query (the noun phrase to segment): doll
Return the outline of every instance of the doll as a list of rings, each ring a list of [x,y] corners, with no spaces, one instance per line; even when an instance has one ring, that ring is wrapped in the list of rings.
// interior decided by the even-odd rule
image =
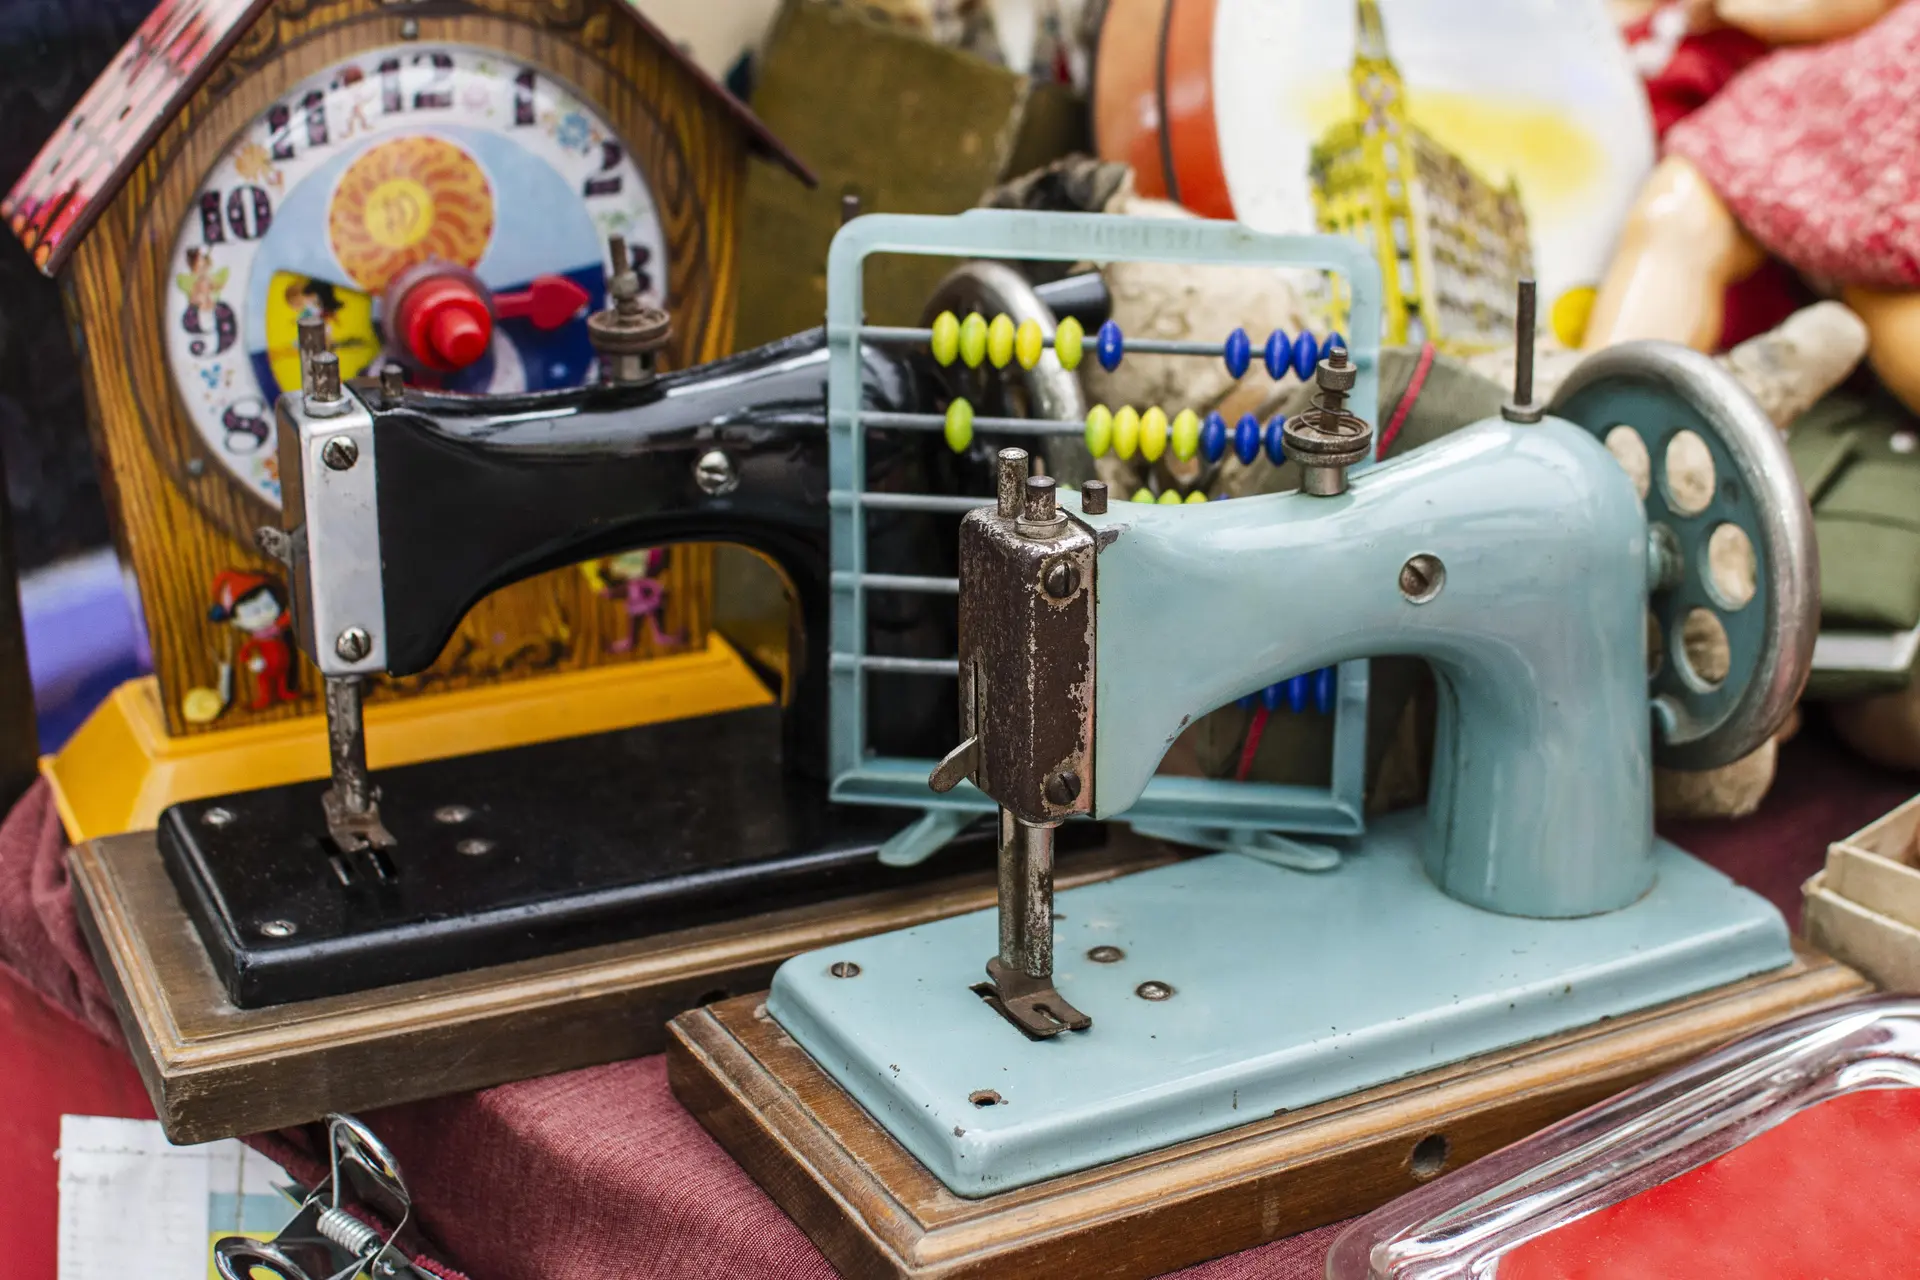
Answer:
[[[1591,348],[1633,338],[1663,338],[1709,349],[1721,335],[1724,290],[1754,272],[1771,252],[1811,280],[1837,291],[1868,325],[1870,362],[1886,386],[1910,408],[1920,410],[1920,116],[1920,0],[1713,0],[1711,17],[1780,47],[1751,64],[1705,105],[1673,126],[1664,141],[1665,155],[1636,200],[1590,319],[1585,344]]]

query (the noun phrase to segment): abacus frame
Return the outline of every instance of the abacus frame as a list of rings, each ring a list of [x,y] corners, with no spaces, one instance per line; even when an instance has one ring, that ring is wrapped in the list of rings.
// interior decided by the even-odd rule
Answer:
[[[975,209],[957,216],[868,215],[845,224],[832,243],[827,262],[828,421],[832,584],[829,672],[829,792],[836,801],[922,808],[928,817],[916,830],[923,845],[997,806],[968,782],[938,795],[926,783],[935,761],[873,755],[867,741],[866,674],[875,670],[956,679],[957,660],[887,657],[866,653],[866,597],[869,590],[917,589],[867,571],[866,510],[883,505],[954,511],[995,499],[867,493],[866,431],[917,425],[862,411],[861,341],[899,339],[902,331],[864,324],[864,272],[869,256],[892,254],[1062,262],[1133,260],[1199,265],[1322,269],[1338,273],[1347,283],[1350,309],[1345,340],[1359,374],[1349,401],[1355,413],[1377,421],[1381,283],[1377,266],[1356,241],[1328,235],[1268,235],[1231,222]],[[1277,832],[1353,837],[1364,830],[1365,744],[1368,664],[1348,662],[1339,669],[1331,776],[1327,787],[1157,776],[1123,820],[1153,823],[1158,833]],[[1044,435],[1080,435],[1082,423],[980,420],[976,427]],[[901,860],[916,860],[931,849],[901,850]]]

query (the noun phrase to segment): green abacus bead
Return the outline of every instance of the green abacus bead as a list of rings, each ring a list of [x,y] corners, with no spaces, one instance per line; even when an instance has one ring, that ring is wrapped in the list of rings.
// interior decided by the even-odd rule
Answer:
[[[1188,505],[1208,502],[1208,498],[1205,492],[1200,490],[1195,490],[1187,495],[1184,501]]]
[[[1039,324],[1036,320],[1028,319],[1020,324],[1015,334],[1014,353],[1021,367],[1026,370],[1032,370],[1037,364],[1044,350],[1044,338]]]
[[[1163,492],[1158,499],[1159,505],[1181,505],[1183,500],[1176,490],[1169,489]]]
[[[1005,368],[1013,356],[1015,327],[1010,317],[1003,313],[996,316],[988,327],[987,344],[987,358],[994,368]]]
[[[965,452],[973,437],[973,408],[965,398],[957,398],[950,402],[945,416],[944,435],[946,442],[955,453]]]
[[[988,323],[978,312],[970,314],[959,326],[959,354],[963,362],[970,368],[978,368],[986,355],[988,335]]]
[[[1152,406],[1141,416],[1140,433],[1140,452],[1143,459],[1150,463],[1157,462],[1165,451],[1168,441],[1169,423],[1164,411],[1157,406]]]
[[[1114,417],[1110,410],[1103,404],[1097,404],[1089,410],[1086,418],[1085,441],[1090,454],[1096,458],[1104,456],[1112,446]]]
[[[1171,445],[1176,458],[1184,461],[1192,459],[1199,449],[1200,419],[1192,409],[1184,409],[1174,419],[1171,426]]]
[[[1113,426],[1113,450],[1116,456],[1123,460],[1130,460],[1140,446],[1141,436],[1141,417],[1131,406],[1125,406],[1114,415]]]
[[[958,354],[960,335],[960,323],[952,312],[944,311],[937,316],[932,325],[930,345],[933,358],[943,367],[951,364]]]
[[[1081,324],[1072,315],[1060,320],[1055,332],[1054,347],[1061,366],[1069,372],[1076,370],[1082,358],[1084,334]]]
[[[1131,498],[1132,502],[1151,504],[1155,503],[1155,497],[1149,488],[1144,486],[1135,491]]]

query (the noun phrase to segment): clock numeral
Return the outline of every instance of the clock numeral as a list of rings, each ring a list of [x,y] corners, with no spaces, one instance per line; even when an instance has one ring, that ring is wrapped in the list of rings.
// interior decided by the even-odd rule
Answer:
[[[587,178],[584,184],[583,193],[586,198],[616,194],[622,190],[622,175],[611,172],[620,164],[624,153],[618,144],[611,142],[603,142],[600,169],[598,173]]]
[[[199,203],[202,224],[203,244],[210,245],[224,243],[226,238],[223,217],[223,204],[221,194],[217,191],[208,191],[201,195]]]
[[[295,152],[290,136],[291,110],[283,103],[275,103],[269,110],[267,115],[271,146],[271,157],[276,161],[293,160]]]
[[[443,52],[416,54],[408,65],[414,67],[431,66],[432,76],[428,88],[413,93],[412,110],[444,109],[453,107],[453,94],[450,82],[454,73],[453,55]],[[402,88],[402,67],[398,58],[387,58],[380,62],[377,69],[382,81],[382,114],[397,114],[407,109],[406,98]]]
[[[302,106],[305,112],[307,140],[308,147],[324,147],[328,142],[326,95],[322,90],[311,90],[302,98]]]
[[[233,345],[237,338],[237,319],[230,305],[223,301],[216,301],[211,308],[210,318],[201,308],[189,305],[181,317],[182,330],[194,337],[187,348],[195,358],[203,358],[222,353]],[[207,340],[211,336],[214,346],[209,349]],[[206,325],[209,318],[212,322],[211,333]]]
[[[515,78],[514,111],[514,125],[518,127],[533,126],[536,122],[535,102],[536,84],[536,73],[530,69],[521,71]]]
[[[267,192],[258,186],[246,185],[233,189],[227,196],[225,208],[227,226],[238,239],[255,241],[266,233],[272,223],[272,205]]]
[[[247,398],[235,402],[224,411],[221,421],[225,432],[224,447],[227,452],[243,456],[255,452],[265,445],[271,433],[271,428],[266,416],[267,408],[259,399]]]

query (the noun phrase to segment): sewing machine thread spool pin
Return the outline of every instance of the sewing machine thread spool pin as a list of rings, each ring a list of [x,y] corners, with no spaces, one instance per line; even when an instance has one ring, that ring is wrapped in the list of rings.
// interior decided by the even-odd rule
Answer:
[[[1537,295],[1536,282],[1530,278],[1519,280],[1516,303],[1515,362],[1514,390],[1512,400],[1501,408],[1502,417],[1511,422],[1538,423],[1544,415],[1546,406],[1534,403],[1533,395],[1537,309]]]
[[[1016,521],[1016,530],[1023,537],[1036,540],[1052,539],[1065,532],[1068,524],[1066,514],[1058,507],[1056,482],[1049,476],[1029,476],[1024,479],[1022,509]]]
[[[608,286],[608,306],[588,316],[588,336],[600,361],[602,381],[618,385],[645,385],[656,376],[657,354],[672,339],[670,314],[642,302],[639,277],[631,262],[627,242],[621,235],[609,238],[609,258],[613,269]]]
[[[301,385],[303,392],[312,392],[310,360],[313,356],[329,349],[325,319],[318,315],[306,315],[297,320],[297,348],[299,353]]]
[[[1107,483],[1097,480],[1087,480],[1081,488],[1081,505],[1082,513],[1088,515],[1103,515],[1107,513],[1109,495]]]
[[[304,408],[309,417],[336,417],[351,411],[354,403],[344,394],[337,355],[328,350],[320,350],[306,359],[307,377],[307,388],[304,394]]]
[[[1023,509],[1023,488],[1029,472],[1029,455],[1026,450],[1014,447],[1000,449],[998,454],[997,487],[997,507],[999,516],[1004,519],[1018,519]]]
[[[1372,451],[1373,426],[1346,409],[1346,398],[1357,382],[1357,372],[1344,346],[1330,346],[1315,368],[1317,391],[1310,408],[1280,423],[1285,454],[1302,465],[1302,491],[1315,496],[1334,496],[1347,492],[1347,469],[1365,460]]]

